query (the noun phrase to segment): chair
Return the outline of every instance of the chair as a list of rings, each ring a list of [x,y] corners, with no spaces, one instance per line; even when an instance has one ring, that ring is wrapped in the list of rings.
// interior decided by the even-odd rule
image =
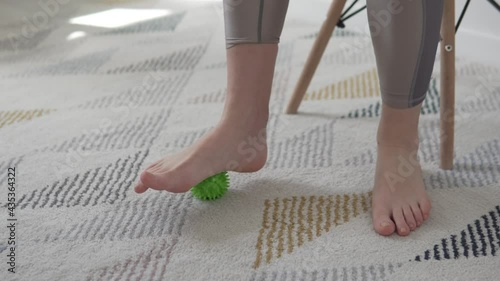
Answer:
[[[453,166],[454,142],[455,90],[455,0],[444,0],[444,6],[443,17],[441,27],[441,39],[440,50],[441,56],[440,111],[440,124],[441,128],[440,143],[440,168],[450,170]],[[347,0],[332,0],[326,19],[323,24],[310,52],[295,89],[286,109],[286,114],[296,114],[321,58],[337,24],[344,25],[339,21]]]

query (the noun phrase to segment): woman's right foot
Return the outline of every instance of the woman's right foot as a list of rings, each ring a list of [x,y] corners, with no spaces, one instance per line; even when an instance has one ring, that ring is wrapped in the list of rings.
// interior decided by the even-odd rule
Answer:
[[[251,119],[247,119],[242,122],[222,122],[216,127],[207,133],[191,146],[176,154],[168,156],[153,163],[141,173],[140,180],[134,188],[137,193],[143,193],[149,188],[177,193],[186,192],[192,187],[207,178],[223,171],[252,172],[260,170],[264,165],[267,159],[266,122],[256,122],[259,124],[248,124]]]
[[[262,168],[265,164],[267,157],[266,128],[269,114],[269,102],[276,58],[278,50],[277,44],[241,44],[227,49],[227,95],[223,115],[219,124],[190,147],[174,155],[166,157],[155,162],[141,173],[140,180],[135,187],[136,193],[143,193],[149,188],[179,193],[188,191],[192,187],[207,178],[224,171],[249,172],[254,172]]]

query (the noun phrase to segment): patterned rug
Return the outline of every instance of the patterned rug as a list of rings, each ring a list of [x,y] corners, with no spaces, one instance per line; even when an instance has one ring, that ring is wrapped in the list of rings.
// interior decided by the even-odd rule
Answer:
[[[10,246],[5,225],[0,240],[1,280],[223,280],[279,281],[306,280],[499,280],[500,269],[500,138],[498,117],[500,113],[500,68],[459,57],[457,63],[455,167],[450,171],[439,170],[439,57],[422,111],[420,130],[422,162],[426,187],[432,199],[433,208],[430,220],[406,238],[378,236],[371,228],[370,201],[375,157],[375,135],[381,104],[371,40],[363,29],[336,30],[297,116],[284,115],[283,111],[320,27],[298,18],[288,18],[280,47],[272,93],[269,129],[269,160],[264,169],[254,174],[230,173],[231,189],[222,199],[212,202],[201,202],[190,195],[151,191],[138,195],[132,190],[141,170],[158,158],[188,146],[217,122],[223,108],[226,68],[221,4],[208,2],[188,9],[178,9],[168,15],[113,29],[84,27],[86,35],[70,40],[61,40],[74,26],[62,20],[35,32],[30,39],[20,36],[0,39],[0,81],[2,88],[0,110],[0,176],[2,205],[0,220],[7,225],[8,168],[15,167],[16,275],[7,272]]]

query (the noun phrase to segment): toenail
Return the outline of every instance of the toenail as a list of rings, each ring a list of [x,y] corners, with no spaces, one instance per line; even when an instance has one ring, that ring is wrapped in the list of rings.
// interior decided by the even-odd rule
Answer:
[[[410,228],[414,228],[415,226],[412,224],[409,225]]]
[[[404,228],[402,228],[399,230],[403,233],[407,232],[407,229],[403,227]]]
[[[386,227],[390,226],[390,223],[386,221],[382,222],[381,225],[382,227]]]

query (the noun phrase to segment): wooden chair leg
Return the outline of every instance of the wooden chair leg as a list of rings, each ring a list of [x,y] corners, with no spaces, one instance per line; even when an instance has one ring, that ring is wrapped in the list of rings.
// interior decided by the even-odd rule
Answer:
[[[311,50],[294,91],[290,101],[285,112],[288,114],[293,114],[297,113],[298,108],[317,68],[318,65],[326,47],[333,33],[335,27],[340,17],[346,2],[346,0],[332,0],[326,19],[324,22]]]
[[[444,9],[441,30],[442,41],[440,46],[441,60],[441,73],[440,96],[440,127],[441,125],[440,156],[441,159],[440,164],[441,168],[447,170],[452,169],[453,165],[454,148],[454,144],[455,86],[455,0],[444,0]]]

